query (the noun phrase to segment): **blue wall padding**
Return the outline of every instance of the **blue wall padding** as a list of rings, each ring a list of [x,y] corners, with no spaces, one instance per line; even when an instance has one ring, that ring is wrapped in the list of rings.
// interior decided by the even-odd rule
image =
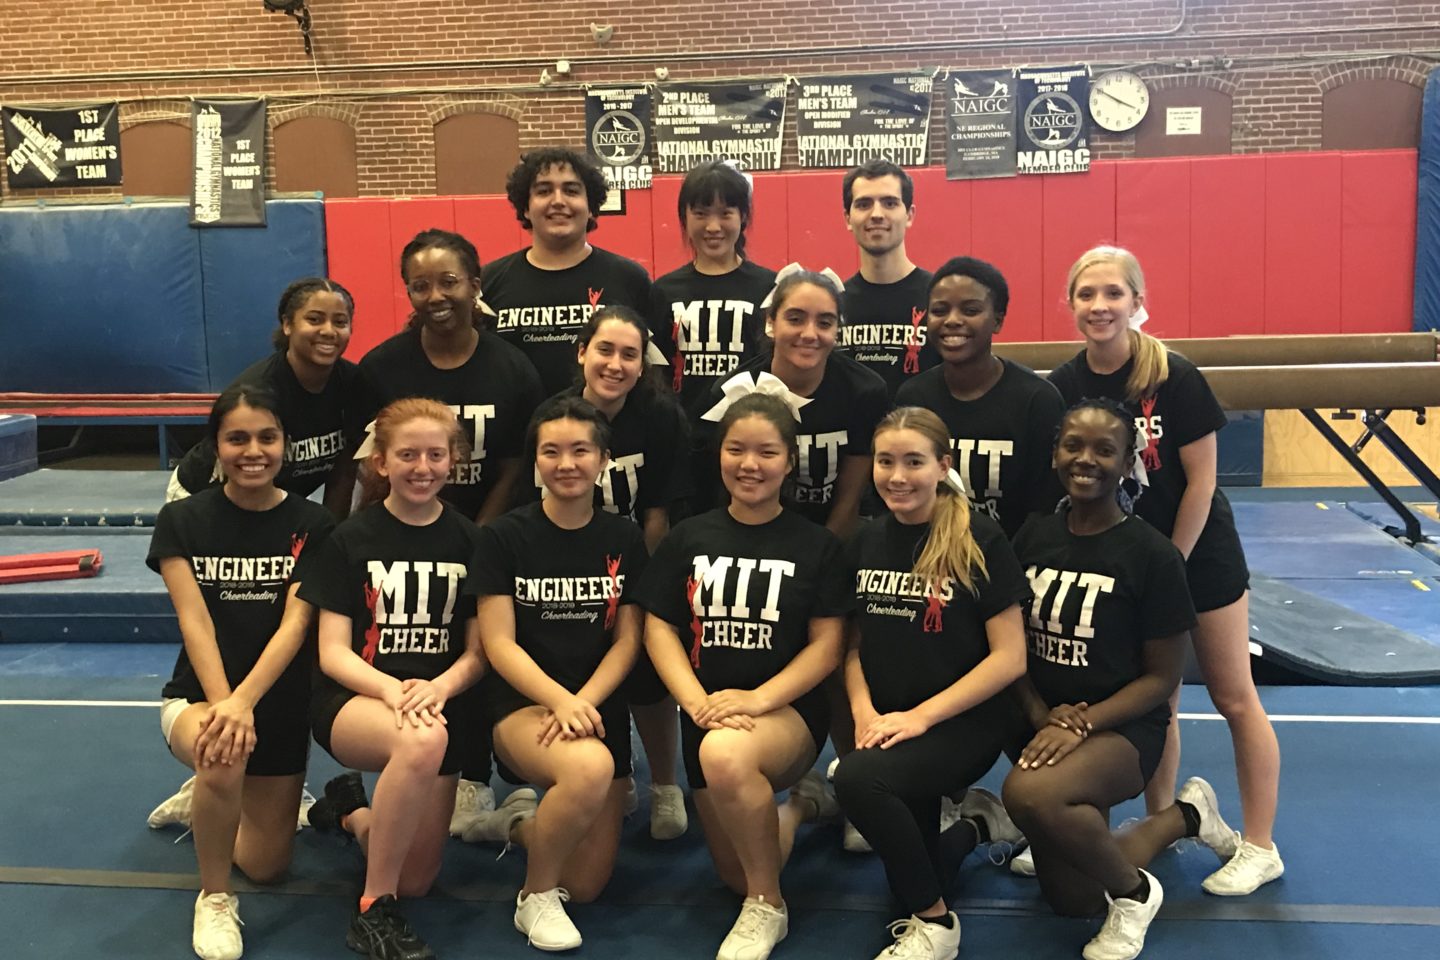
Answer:
[[[0,316],[4,321],[4,347],[0,351],[0,382],[6,390],[48,392],[205,392],[209,387],[202,307],[200,259],[195,231],[188,227],[188,208],[181,204],[0,209]]]
[[[198,241],[201,264],[204,329],[208,366],[208,385],[210,390],[221,390],[246,367],[270,351],[270,334],[277,324],[276,307],[281,293],[289,283],[304,276],[325,275],[324,206],[320,200],[275,200],[266,203],[267,226],[261,230],[251,227],[190,229]]]
[[[1423,93],[1420,142],[1418,154],[1418,191],[1415,258],[1414,307],[1414,329],[1419,330],[1440,330],[1440,68],[1429,73]]]

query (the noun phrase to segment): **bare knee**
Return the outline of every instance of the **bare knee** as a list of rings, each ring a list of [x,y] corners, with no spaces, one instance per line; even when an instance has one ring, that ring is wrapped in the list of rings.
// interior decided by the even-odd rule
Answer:
[[[730,731],[718,731],[707,736],[700,744],[699,758],[706,785],[718,794],[732,794],[757,775],[758,771],[755,767],[737,747],[733,737],[724,735]]]
[[[268,886],[277,884],[284,880],[288,872],[290,858],[288,856],[281,858],[257,858],[258,862],[235,864],[249,881],[257,885]]]
[[[1211,699],[1219,713],[1231,724],[1257,717],[1264,717],[1265,713],[1253,684],[1243,683],[1216,685],[1215,689],[1210,690]]]
[[[432,773],[439,770],[448,746],[448,734],[445,727],[438,725],[432,726],[423,726],[402,731],[390,759],[390,764],[397,764],[416,771]]]
[[[242,790],[246,771],[245,763],[227,765],[217,764],[196,768],[196,783],[199,788],[227,795],[237,794]]]
[[[1028,835],[1045,820],[1052,802],[1032,779],[1036,774],[1032,771],[1026,771],[1016,768],[1007,777],[1002,788],[1002,801],[1007,813]]]
[[[565,786],[585,796],[595,798],[597,803],[603,803],[614,779],[614,761],[608,750],[597,741],[593,745],[594,749],[576,749],[567,757],[564,765],[557,775],[557,786]]]

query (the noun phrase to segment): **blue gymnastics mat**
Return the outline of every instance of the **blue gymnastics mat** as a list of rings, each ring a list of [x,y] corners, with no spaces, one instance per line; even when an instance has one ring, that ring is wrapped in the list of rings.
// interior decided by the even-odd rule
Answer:
[[[169,473],[157,470],[97,471],[53,469],[42,469],[0,483],[0,526],[91,526],[152,527],[164,499]]]
[[[178,625],[162,579],[145,566],[151,531],[145,528],[88,528],[32,528],[0,534],[0,555],[26,554],[99,547],[104,560],[100,574],[89,578],[0,585],[0,642],[87,641],[179,641]]]
[[[1250,611],[1252,650],[1265,659],[1317,680],[1348,684],[1440,683],[1440,563],[1401,543],[1346,508],[1315,502],[1241,502],[1233,505],[1252,575]]]

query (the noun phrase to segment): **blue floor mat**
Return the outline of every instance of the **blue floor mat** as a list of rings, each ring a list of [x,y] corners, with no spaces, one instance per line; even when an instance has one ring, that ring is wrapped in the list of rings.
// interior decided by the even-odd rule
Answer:
[[[162,471],[105,471],[42,469],[0,483],[0,527],[17,524],[31,526],[152,526],[164,500],[169,473]]]
[[[1440,577],[1440,563],[1422,556],[1346,510],[1325,508],[1313,502],[1234,503],[1237,525],[1251,570],[1278,579],[1354,579]]]

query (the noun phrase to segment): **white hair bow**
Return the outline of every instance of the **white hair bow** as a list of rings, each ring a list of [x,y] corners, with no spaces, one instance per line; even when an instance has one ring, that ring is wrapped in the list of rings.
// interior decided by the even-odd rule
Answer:
[[[941,480],[941,484],[947,487],[960,496],[968,498],[968,491],[964,481],[960,474],[951,466]]]
[[[1136,310],[1129,320],[1129,327],[1137,330],[1141,329],[1148,319],[1148,312],[1142,304]]]
[[[808,269],[797,262],[792,262],[781,269],[776,276],[775,284],[760,305],[763,310],[770,307],[776,291],[781,281],[793,274]],[[828,266],[816,272],[832,281],[837,291],[843,293],[844,285],[840,277]]]
[[[740,174],[745,181],[747,185],[748,192],[753,196],[753,177],[749,173],[742,169],[741,164],[737,161],[733,159],[726,159],[721,161],[723,165],[730,167]]]
[[[668,366],[670,362],[652,340],[647,345],[647,347],[644,358],[644,362],[649,365],[660,366]]]
[[[474,309],[487,316],[494,318],[499,317],[496,312],[483,298],[478,292],[473,299],[473,303]]]
[[[797,422],[801,420],[800,409],[811,402],[810,398],[801,397],[791,392],[779,378],[768,372],[761,372],[756,378],[743,371],[731,377],[720,386],[724,397],[702,416],[703,421],[719,422],[732,404],[743,397],[753,393],[762,393],[776,398],[785,404]]]
[[[376,421],[372,420],[365,426],[366,434],[365,438],[353,455],[353,459],[362,461],[369,458],[375,451],[375,435]]]

